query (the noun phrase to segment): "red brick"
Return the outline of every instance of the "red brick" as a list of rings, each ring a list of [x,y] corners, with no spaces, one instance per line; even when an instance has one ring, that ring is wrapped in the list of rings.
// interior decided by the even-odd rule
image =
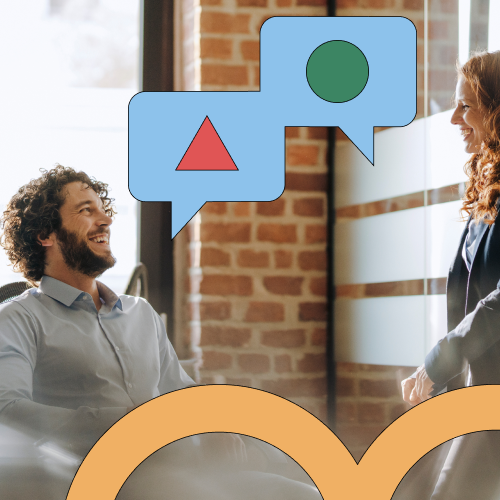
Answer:
[[[440,2],[441,12],[454,14],[458,13],[458,4],[457,0],[441,0]]]
[[[233,44],[232,40],[228,39],[210,38],[201,38],[200,43],[200,54],[202,58],[207,58],[230,59],[232,56],[232,48]]]
[[[199,304],[200,312],[200,320],[224,320],[229,318],[231,314],[231,304],[228,302],[202,302]]]
[[[250,202],[238,202],[234,204],[234,215],[237,216],[249,216],[250,214]]]
[[[278,250],[274,252],[275,258],[275,264],[276,268],[287,268],[291,267],[292,263],[293,256],[291,251],[279,250]]]
[[[253,293],[252,278],[248,276],[220,275],[204,275],[200,287],[200,293],[210,295],[229,295],[248,296]]]
[[[290,7],[292,4],[292,0],[276,0],[276,6],[279,7]]]
[[[357,454],[353,453],[354,457],[359,460],[360,456],[385,428],[385,425],[373,425],[369,426],[365,425],[344,425],[337,427],[335,433],[344,442],[349,443],[350,450],[357,447],[362,447],[361,453]]]
[[[286,174],[286,189],[297,191],[327,191],[328,187],[327,180],[327,174],[309,174],[292,172]]]
[[[296,230],[296,225],[292,224],[285,225],[277,224],[260,224],[258,228],[257,237],[259,241],[268,241],[276,243],[294,243],[297,241]]]
[[[404,0],[403,7],[404,5],[404,9],[412,10],[416,10],[423,11],[424,9],[424,0]]]
[[[305,216],[322,216],[324,212],[323,205],[324,207],[324,202],[322,198],[302,198],[294,201],[293,209],[294,215]]]
[[[226,213],[227,207],[227,202],[207,202],[202,208],[201,210],[202,214],[222,214]]]
[[[286,149],[286,164],[291,166],[304,165],[309,166],[316,165],[318,162],[319,149],[318,146],[312,145],[289,145]]]
[[[336,369],[337,373],[343,373],[343,372],[347,373],[351,373],[359,371],[359,364],[355,363],[343,362],[336,362]]]
[[[286,295],[301,295],[301,286],[304,278],[300,277],[295,277],[275,276],[271,277],[267,276],[269,277],[264,277],[263,282],[266,289],[270,292],[275,294]]]
[[[338,424],[345,423],[352,423],[357,421],[357,407],[354,403],[337,401],[336,404],[336,421]]]
[[[327,256],[326,251],[304,251],[299,253],[298,258],[299,267],[303,270],[327,270]]]
[[[348,8],[353,8],[358,7],[358,0],[336,0],[336,7],[337,9]]]
[[[386,8],[393,8],[394,6],[394,0],[368,0],[368,8],[375,8],[379,9]]]
[[[322,378],[300,378],[276,380],[262,380],[262,389],[281,396],[286,397],[317,396],[316,397],[326,396],[327,390],[326,378],[320,377]]]
[[[212,351],[203,351],[203,363],[202,367],[206,370],[213,370],[226,369],[231,367],[232,363],[232,358],[229,354]]]
[[[298,371],[306,373],[315,372],[326,371],[326,357],[325,353],[318,354],[312,353],[306,353],[297,363],[297,367]]]
[[[230,257],[229,253],[228,253],[216,248],[207,248],[203,247],[201,250],[200,262],[200,266],[228,266],[230,263]]]
[[[297,6],[326,6],[327,4],[327,0],[297,0]]]
[[[360,423],[377,423],[381,424],[385,422],[385,412],[384,405],[380,403],[360,403],[358,409],[358,418]]]
[[[251,329],[247,328],[238,328],[204,325],[206,326],[202,326],[200,345],[218,345],[236,347],[241,347],[245,345],[250,341],[251,335]]]
[[[250,242],[251,228],[251,223],[205,223],[201,225],[201,233],[200,237],[202,242],[207,242],[212,241],[221,243],[232,242],[246,243]]]
[[[355,379],[351,378],[337,376],[335,387],[337,397],[348,396],[355,396],[357,391],[356,392],[356,388]]]
[[[323,139],[327,139],[328,137],[328,129],[325,127],[308,127],[307,130],[307,135],[309,139],[314,139],[318,140]]]
[[[429,38],[433,40],[448,40],[448,21],[434,21],[430,20],[429,23]]]
[[[327,281],[326,277],[322,277],[320,278],[311,278],[310,283],[310,288],[311,292],[315,295],[322,296],[326,296],[327,292]]]
[[[237,0],[237,3],[238,7],[267,7],[267,0]]]
[[[226,379],[225,383],[229,385],[235,385],[247,387],[251,387],[251,379],[249,378],[239,378],[226,377]]]
[[[243,57],[244,60],[251,61],[258,61],[260,57],[260,51],[259,53],[260,45],[259,41],[242,41],[240,46]]]
[[[409,404],[405,403],[399,403],[392,406],[389,412],[389,418],[390,422],[394,421],[395,420],[405,413],[405,412],[412,407]]]
[[[202,11],[200,19],[200,29],[201,33],[219,33],[223,34],[234,33],[249,33],[249,29],[250,15],[246,14],[231,14],[218,12]]]
[[[350,140],[349,138],[343,131],[340,127],[336,127],[335,132],[335,140],[338,141],[346,141]]]
[[[400,390],[397,386],[397,382],[394,380],[375,380],[361,379],[360,382],[360,394],[363,396],[378,397],[385,398],[399,395]]]
[[[260,87],[260,69],[258,65],[257,66],[253,66],[253,74],[254,72],[253,81],[253,85],[256,87]]]
[[[276,373],[292,372],[292,367],[291,358],[288,354],[284,354],[282,355],[278,355],[274,357],[274,368]]]
[[[284,305],[280,303],[266,302],[250,302],[246,314],[245,321],[250,322],[279,322],[284,320]]]
[[[238,265],[241,267],[258,268],[269,267],[269,253],[265,251],[240,250],[238,257]]]
[[[215,6],[213,5],[220,5],[222,4],[222,0],[200,0],[200,6],[209,5]]]
[[[275,200],[270,202],[257,202],[257,214],[261,215],[274,216],[284,215],[285,205],[285,201],[282,197]]]
[[[210,376],[203,376],[200,381],[201,385],[204,385],[215,384],[214,379],[214,377]]]
[[[270,360],[268,355],[260,354],[252,354],[240,354],[238,357],[238,363],[243,372],[252,373],[264,373],[269,372],[270,368]]]
[[[299,303],[299,321],[327,321],[327,303],[305,302],[307,303]]]
[[[203,84],[222,85],[248,85],[249,81],[247,66],[241,65],[206,64],[201,65],[201,81]]]
[[[286,127],[285,130],[285,136],[287,139],[290,138],[298,138],[300,130],[299,127]]]
[[[305,330],[301,329],[294,329],[290,330],[281,330],[263,331],[261,334],[261,344],[270,347],[283,347],[287,348],[300,347],[305,344]]]
[[[322,328],[315,328],[312,333],[311,340],[311,344],[317,346],[326,346],[327,337],[327,333],[326,329]]]

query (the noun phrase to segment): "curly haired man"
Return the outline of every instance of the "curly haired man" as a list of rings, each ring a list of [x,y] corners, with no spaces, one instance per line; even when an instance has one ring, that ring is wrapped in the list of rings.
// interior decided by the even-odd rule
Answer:
[[[110,248],[110,229],[115,213],[105,184],[72,169],[59,165],[19,189],[10,202],[2,218],[4,231],[1,243],[15,269],[35,286],[9,302],[0,305],[0,423],[17,427],[39,439],[55,442],[83,456],[106,430],[133,408],[165,393],[196,384],[182,369],[160,318],[145,299],[123,295],[118,296],[95,278],[116,263]],[[275,475],[248,471],[222,472],[216,481],[208,480],[214,469],[207,475],[206,468],[196,475],[190,464],[194,456],[190,452],[167,462],[169,466],[183,464],[172,473],[172,467],[165,469],[165,462],[159,453],[160,476],[185,499],[258,499],[317,500],[319,493],[312,486]],[[201,436],[202,463],[210,462],[206,450],[218,450],[226,464],[246,462],[246,448],[240,436],[229,434]],[[172,498],[161,488],[154,491],[147,476],[138,493],[132,491],[126,498]],[[242,492],[240,484],[248,485]]]

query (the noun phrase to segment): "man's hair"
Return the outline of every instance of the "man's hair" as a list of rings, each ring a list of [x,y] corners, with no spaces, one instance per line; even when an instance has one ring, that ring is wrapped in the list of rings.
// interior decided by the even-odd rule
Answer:
[[[65,188],[67,184],[74,182],[82,182],[95,191],[103,203],[103,208],[108,216],[113,217],[116,213],[112,204],[114,200],[108,196],[108,185],[90,177],[84,172],[78,172],[71,168],[58,165],[50,170],[40,169],[42,176],[21,187],[10,201],[0,220],[1,225],[4,231],[0,240],[0,244],[6,251],[8,257],[13,266],[14,271],[22,273],[25,278],[33,284],[39,281],[43,275],[45,263],[45,249],[38,240],[39,235],[44,240],[53,232],[61,228],[62,222],[59,210],[65,201],[66,195]]]

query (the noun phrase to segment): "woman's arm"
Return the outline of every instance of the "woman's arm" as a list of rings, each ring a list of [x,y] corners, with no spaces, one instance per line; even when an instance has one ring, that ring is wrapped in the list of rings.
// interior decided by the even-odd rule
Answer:
[[[438,391],[444,387],[448,381],[463,371],[464,359],[470,363],[480,357],[487,349],[500,340],[500,281],[497,288],[478,303],[474,311],[469,314],[460,322],[458,326],[442,339],[428,354],[425,361],[425,369],[435,385],[434,392]]]

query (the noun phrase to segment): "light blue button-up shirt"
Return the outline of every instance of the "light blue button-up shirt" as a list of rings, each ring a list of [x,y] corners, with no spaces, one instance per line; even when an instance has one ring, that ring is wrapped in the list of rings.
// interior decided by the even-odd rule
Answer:
[[[0,422],[21,426],[39,438],[62,440],[67,444],[75,440],[90,446],[114,423],[132,407],[139,405],[159,395],[196,384],[181,367],[160,318],[147,301],[141,298],[123,295],[119,297],[103,284],[96,282],[103,305],[98,312],[90,295],[53,278],[44,275],[38,289],[34,288],[0,307]]]

